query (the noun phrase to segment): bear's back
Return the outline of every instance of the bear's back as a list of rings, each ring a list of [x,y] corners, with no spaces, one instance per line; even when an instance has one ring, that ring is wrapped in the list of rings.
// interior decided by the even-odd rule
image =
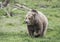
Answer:
[[[38,11],[39,17],[42,22],[48,22],[48,19],[47,18],[42,12]]]

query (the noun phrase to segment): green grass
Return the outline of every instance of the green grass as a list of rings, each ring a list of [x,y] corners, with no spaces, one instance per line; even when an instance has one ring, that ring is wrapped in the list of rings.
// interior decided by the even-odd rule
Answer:
[[[60,0],[53,0],[50,2],[51,1],[47,2],[47,0],[34,0],[36,1],[32,0],[34,1],[30,0],[19,0],[21,4],[23,4],[29,7],[40,11],[44,13],[47,17],[49,21],[48,30],[47,31],[47,35],[46,36],[41,38],[41,37],[36,38],[32,37],[31,38],[28,34],[27,28],[25,23],[24,25],[25,14],[26,16],[27,11],[19,10],[14,11],[12,12],[16,14],[12,17],[9,17],[9,18],[6,16],[4,16],[5,12],[2,10],[0,10],[0,42],[60,42],[60,7],[59,9],[60,5],[58,4],[60,1]],[[44,6],[48,5],[48,7],[46,8],[42,8],[38,5],[40,5],[43,4]],[[57,8],[56,6],[57,4]]]

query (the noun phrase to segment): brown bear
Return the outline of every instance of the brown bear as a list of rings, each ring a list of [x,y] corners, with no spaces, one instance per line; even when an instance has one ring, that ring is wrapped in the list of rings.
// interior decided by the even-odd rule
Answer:
[[[29,34],[30,36],[37,37],[41,36],[41,37],[45,36],[47,29],[48,24],[48,20],[46,16],[42,13],[36,10],[33,9],[31,10],[27,13],[25,21],[27,25]]]

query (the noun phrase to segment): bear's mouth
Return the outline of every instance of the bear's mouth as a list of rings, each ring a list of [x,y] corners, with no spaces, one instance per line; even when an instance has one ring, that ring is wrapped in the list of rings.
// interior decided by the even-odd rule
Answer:
[[[32,24],[28,22],[25,24],[30,25]]]

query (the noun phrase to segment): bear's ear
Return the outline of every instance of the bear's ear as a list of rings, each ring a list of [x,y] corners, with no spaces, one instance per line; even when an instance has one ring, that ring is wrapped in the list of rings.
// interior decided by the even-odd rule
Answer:
[[[38,13],[36,10],[32,9],[32,12]]]
[[[33,14],[31,15],[36,16],[34,15],[38,14],[37,10],[32,9]]]

